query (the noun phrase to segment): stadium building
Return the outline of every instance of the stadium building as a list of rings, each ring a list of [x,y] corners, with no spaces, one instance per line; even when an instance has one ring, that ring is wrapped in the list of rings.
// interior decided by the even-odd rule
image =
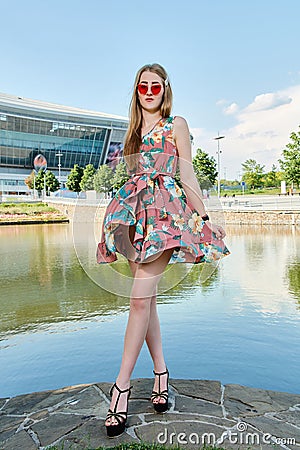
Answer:
[[[24,181],[37,166],[35,162],[40,161],[60,179],[62,187],[75,163],[84,168],[87,164],[93,164],[96,169],[103,164],[109,164],[113,169],[122,157],[123,140],[128,124],[128,119],[125,117],[49,103],[0,93],[0,194],[26,195],[30,193]]]

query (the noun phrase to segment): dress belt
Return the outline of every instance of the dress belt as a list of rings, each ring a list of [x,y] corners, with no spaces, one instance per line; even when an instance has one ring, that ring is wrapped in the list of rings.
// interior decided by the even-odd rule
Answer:
[[[160,185],[159,176],[162,175],[168,176],[174,178],[171,173],[161,172],[155,170],[151,172],[140,172],[134,173],[129,177],[131,178],[136,176],[147,175],[149,174],[149,178],[153,181],[153,185],[146,182],[145,188],[146,187],[148,187],[150,192],[153,196],[153,202],[155,206],[155,208],[158,212],[159,219],[162,220],[167,219],[168,215],[167,210],[162,193],[160,189]],[[155,201],[155,186],[157,189],[157,201]]]

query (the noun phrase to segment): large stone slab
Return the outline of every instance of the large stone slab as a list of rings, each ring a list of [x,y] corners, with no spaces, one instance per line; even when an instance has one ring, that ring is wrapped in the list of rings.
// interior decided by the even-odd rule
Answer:
[[[296,426],[300,429],[300,410],[292,409],[294,410],[289,410],[275,413],[273,416],[278,419],[284,422],[289,423]]]
[[[93,449],[102,446],[112,447],[122,443],[131,442],[138,442],[138,440],[129,435],[126,431],[120,436],[112,439],[107,437],[105,425],[103,420],[99,420],[95,418],[89,421],[70,433],[65,437],[59,441],[59,445],[56,446],[59,448],[62,446],[64,450],[74,450]]]
[[[0,445],[1,450],[35,450],[39,448],[38,446],[24,430],[22,430],[16,434],[5,442],[5,443]]]
[[[80,416],[69,414],[54,413],[46,419],[31,426],[31,428],[37,436],[42,446],[49,445],[68,433],[79,427],[79,426],[85,422],[85,419]]]
[[[45,391],[41,392],[37,392],[29,394],[21,395],[12,398],[7,402],[2,411],[6,414],[25,415],[38,410],[37,405],[42,402],[50,396],[51,391]]]
[[[139,399],[150,400],[150,399],[154,385],[154,378],[144,378],[146,379],[140,378],[136,378],[138,379],[132,380],[131,384],[133,388],[131,392],[131,399]]]
[[[0,416],[0,442],[1,442],[3,434],[4,433],[9,430],[17,430],[18,426],[24,421],[25,417],[16,417],[6,416],[2,415],[4,416]]]
[[[141,424],[144,423],[144,420],[142,420],[143,415],[131,414],[133,415],[129,414],[127,420],[128,428],[136,426]]]
[[[228,428],[232,427],[238,423],[234,420],[227,419],[222,417],[217,417],[209,416],[193,413],[192,414],[186,413],[166,412],[162,414],[155,413],[151,414],[145,414],[144,418],[145,422],[158,422],[162,423],[167,422],[181,421],[182,422],[194,420],[193,421],[216,425]]]
[[[209,380],[196,380],[174,379],[170,379],[170,383],[176,390],[180,394],[209,401],[219,404],[221,403],[221,384],[219,381]]]
[[[154,409],[150,401],[141,399],[142,400],[131,400],[130,398],[128,408],[128,413],[131,414],[148,414],[152,413]]]
[[[89,416],[96,416],[105,417],[109,406],[108,402],[102,397],[97,389],[93,386],[89,386],[74,395],[70,398],[65,401],[61,406],[56,409],[57,412],[64,413],[74,413]]]
[[[264,414],[268,412],[284,410],[300,401],[300,395],[261,389],[248,387],[235,384],[225,384],[224,403],[225,409],[229,417],[235,417],[239,416],[244,417],[249,417]]]
[[[175,396],[175,405],[174,409],[179,412],[187,412],[200,414],[212,416],[223,417],[222,406],[206,401],[195,398],[191,398],[180,396]]]
[[[88,385],[80,385],[78,386],[74,386],[66,387],[61,389],[38,392],[17,396],[9,400],[4,406],[2,410],[5,414],[16,414],[14,415],[29,414],[35,412],[42,409],[50,408],[71,397],[85,388]]]
[[[284,442],[289,448],[291,443],[293,444],[292,440],[294,439],[296,444],[300,445],[300,429],[285,422],[274,419],[270,416],[261,416],[259,417],[255,417],[247,418],[247,423],[249,423],[264,433],[267,433],[274,437],[274,442],[278,443]],[[287,438],[290,443],[286,443]]]

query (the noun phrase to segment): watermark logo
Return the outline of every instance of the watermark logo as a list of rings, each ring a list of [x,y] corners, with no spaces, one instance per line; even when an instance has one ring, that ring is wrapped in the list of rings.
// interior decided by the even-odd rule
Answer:
[[[218,435],[213,432],[205,432],[201,433],[191,432],[190,433],[182,432],[177,433],[165,427],[164,430],[157,435],[157,442],[163,445],[167,444],[174,445],[185,445],[189,444],[196,445],[220,445],[226,443],[244,445],[270,445],[274,444],[281,445],[296,445],[296,439],[293,437],[279,437],[269,433],[261,433],[257,431],[249,431],[247,422],[239,421],[236,426],[223,432],[221,436]]]

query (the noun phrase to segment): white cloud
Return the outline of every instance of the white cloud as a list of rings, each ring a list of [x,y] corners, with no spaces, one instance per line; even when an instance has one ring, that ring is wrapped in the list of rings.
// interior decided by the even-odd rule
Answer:
[[[227,100],[225,99],[221,99],[216,102],[217,107],[218,106],[222,106],[223,108],[223,112],[225,115],[229,115],[234,114],[238,111],[239,107],[237,103],[231,103]]]
[[[284,93],[265,93],[267,94],[262,94],[255,97],[254,102],[250,104],[246,109],[245,107],[245,112],[253,112],[263,110],[268,110],[276,108],[280,106],[288,104],[292,102],[292,98]]]
[[[227,129],[220,129],[220,133],[226,137],[220,141],[221,157],[221,177],[224,177],[224,169],[226,166],[226,175],[228,179],[235,179],[241,171],[241,165],[246,159],[253,158],[260,164],[265,165],[265,170],[270,170],[274,163],[279,170],[278,158],[282,158],[282,151],[290,140],[290,135],[292,131],[298,131],[300,123],[300,85],[295,85],[280,91],[259,95],[254,100],[251,104],[240,110],[236,108],[236,112],[232,112],[232,118],[236,118],[237,124]],[[206,151],[217,160],[217,144],[213,139],[215,134],[207,130],[201,130],[201,134],[194,139],[194,149],[199,147]]]
[[[239,109],[239,107],[237,103],[233,103],[227,107],[223,110],[225,115],[231,115],[237,113]]]

